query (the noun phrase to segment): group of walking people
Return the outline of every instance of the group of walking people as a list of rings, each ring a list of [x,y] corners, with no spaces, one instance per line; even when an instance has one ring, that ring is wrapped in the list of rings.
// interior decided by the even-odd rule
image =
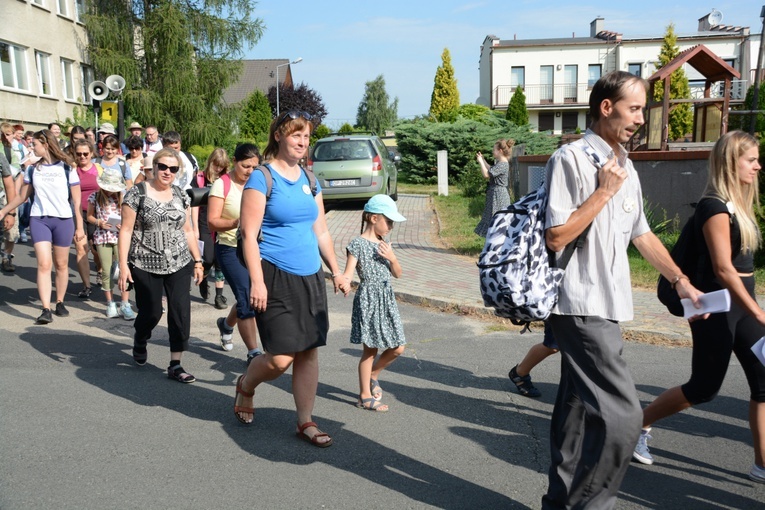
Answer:
[[[207,271],[216,271],[216,294],[226,279],[236,300],[227,316],[217,319],[222,349],[231,351],[233,331],[237,328],[247,348],[247,371],[237,381],[234,407],[238,420],[247,424],[253,420],[255,388],[292,368],[298,436],[318,447],[329,447],[333,440],[311,420],[318,382],[318,347],[325,345],[329,326],[323,261],[329,269],[334,291],[348,294],[354,270],[362,280],[354,302],[351,342],[364,345],[359,366],[359,408],[377,412],[386,412],[379,380],[381,373],[404,351],[405,337],[389,278],[403,272],[390,243],[385,239],[397,221],[404,221],[390,196],[376,196],[365,205],[360,236],[348,246],[348,263],[344,272],[339,268],[325,219],[321,187],[315,178],[298,164],[306,157],[313,125],[309,113],[291,110],[272,122],[268,144],[262,156],[255,144],[238,145],[230,162],[224,149],[217,149],[209,156],[205,170],[192,178],[188,187],[209,188],[205,205],[195,208],[177,177],[186,164],[180,152],[167,144],[145,161],[135,185],[129,185],[134,167],[119,156],[119,142],[112,134],[101,138],[102,155],[97,159],[94,145],[75,128],[70,150],[61,148],[50,130],[35,133],[33,147],[39,160],[26,171],[22,188],[0,212],[0,220],[25,200],[32,200],[32,235],[38,262],[38,288],[43,309],[37,323],[51,323],[53,315],[68,316],[64,301],[68,280],[68,260],[72,239],[77,247],[78,268],[84,279],[82,297],[90,297],[87,239],[93,239],[103,272],[101,279],[107,300],[107,315],[134,320],[133,358],[139,367],[149,360],[148,342],[161,318],[166,313],[170,352],[167,377],[185,384],[197,379],[181,365],[182,353],[188,350],[190,334],[190,285],[204,283]],[[52,308],[50,302],[52,265],[56,268],[56,305]],[[121,299],[118,306],[111,293],[116,282]],[[133,291],[138,314],[133,312],[128,298]]]
[[[753,463],[748,475],[755,482],[765,483],[765,367],[754,354],[751,347],[765,335],[765,313],[756,301],[754,290],[754,252],[761,246],[762,238],[757,221],[758,199],[759,143],[755,137],[740,131],[727,132],[715,143],[709,158],[708,181],[692,217],[694,252],[700,254],[693,274],[684,275],[646,223],[639,178],[623,146],[644,123],[647,82],[626,72],[612,72],[600,78],[591,91],[590,110],[593,122],[582,139],[556,150],[547,164],[545,182],[549,197],[545,220],[547,247],[558,255],[587,228],[591,230],[567,267],[555,309],[545,324],[544,342],[532,347],[522,362],[508,373],[521,395],[537,398],[541,393],[531,384],[530,369],[557,351],[561,353],[561,377],[551,423],[551,462],[548,491],[542,500],[542,508],[612,508],[630,459],[649,465],[655,462],[648,447],[652,425],[663,418],[713,399],[722,385],[732,354],[736,354],[750,389],[748,413],[754,448]],[[672,285],[681,298],[689,298],[697,308],[700,294],[725,289],[732,295],[730,312],[698,315],[689,319],[693,344],[690,381],[667,390],[642,410],[634,384],[621,354],[623,342],[618,322],[632,319],[631,289],[626,249],[630,242]],[[486,209],[476,233],[485,236],[493,214],[508,205],[505,141],[501,139],[494,147],[495,164],[490,168],[479,152],[477,156],[484,177],[489,179]],[[585,147],[595,152],[601,163],[596,165],[585,153]]]

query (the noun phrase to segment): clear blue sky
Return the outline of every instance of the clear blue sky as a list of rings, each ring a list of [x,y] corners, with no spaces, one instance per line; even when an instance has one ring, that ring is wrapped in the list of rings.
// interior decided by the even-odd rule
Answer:
[[[745,0],[718,2],[708,6],[695,1],[668,1],[646,0],[637,2],[593,1],[544,2],[536,0],[457,1],[447,0],[436,1],[428,0],[390,1],[304,0],[280,1],[269,0],[258,2],[254,15],[264,21],[266,29],[260,42],[245,53],[245,58],[256,59],[284,58],[292,60],[302,57],[304,61],[291,67],[295,83],[304,82],[321,95],[328,113],[325,123],[331,128],[337,128],[344,122],[354,123],[358,105],[363,96],[365,84],[383,73],[388,94],[399,99],[398,116],[407,118],[428,112],[436,68],[441,64],[441,53],[445,47],[450,51],[460,93],[460,103],[474,103],[478,95],[478,70],[479,48],[486,36],[492,34],[502,39],[524,39],[589,35],[589,24],[597,16],[605,17],[605,29],[622,33],[626,36],[662,35],[670,22],[674,23],[678,34],[695,33],[700,18],[715,8],[723,13],[722,24],[749,26],[752,33],[761,33],[762,24],[759,15],[765,2]]]

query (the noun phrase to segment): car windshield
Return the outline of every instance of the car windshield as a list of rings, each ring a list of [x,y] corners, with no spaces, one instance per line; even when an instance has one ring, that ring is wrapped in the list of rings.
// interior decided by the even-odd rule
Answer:
[[[332,141],[317,143],[313,155],[313,161],[331,161],[371,159],[373,157],[372,148],[368,140],[335,140]]]

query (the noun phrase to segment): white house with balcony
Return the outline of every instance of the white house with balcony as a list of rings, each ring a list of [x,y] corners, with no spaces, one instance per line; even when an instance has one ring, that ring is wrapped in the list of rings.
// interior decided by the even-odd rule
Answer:
[[[0,119],[23,124],[28,129],[40,128],[53,121],[72,117],[74,108],[84,102],[90,101],[86,86],[93,80],[93,69],[87,63],[85,52],[87,40],[82,18],[86,8],[86,0],[2,0],[0,8],[2,22],[0,26]]]
[[[605,29],[605,18],[598,17],[591,22],[589,37],[518,40],[503,40],[493,35],[487,36],[482,44],[479,65],[479,97],[476,102],[496,110],[505,110],[517,86],[523,87],[531,125],[540,131],[551,131],[558,134],[583,130],[589,125],[588,105],[590,88],[605,72],[621,70],[646,78],[656,71],[664,33],[648,37],[630,37]],[[702,43],[729,65],[741,73],[741,79],[732,83],[731,104],[740,104],[754,78],[760,36],[750,34],[750,28],[715,24],[714,10],[700,19],[697,33],[689,35],[678,34],[677,45],[681,51]],[[685,71],[690,83],[693,97],[703,97],[704,79],[694,68],[687,66]],[[714,86],[713,94],[722,94],[722,87]]]

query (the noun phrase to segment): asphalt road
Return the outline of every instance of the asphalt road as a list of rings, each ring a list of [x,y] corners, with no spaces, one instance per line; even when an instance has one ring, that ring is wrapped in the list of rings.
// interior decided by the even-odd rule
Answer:
[[[182,385],[164,376],[169,356],[165,323],[159,325],[149,347],[149,363],[143,368],[132,364],[132,323],[103,317],[104,302],[77,300],[78,283],[70,286],[68,302],[72,315],[41,327],[33,323],[39,313],[29,246],[18,246],[16,275],[0,274],[0,508],[4,510],[60,509],[363,508],[538,508],[547,482],[549,424],[559,373],[558,359],[552,357],[532,373],[543,397],[528,400],[512,391],[507,372],[541,336],[541,330],[520,336],[479,318],[446,314],[406,304],[400,305],[409,344],[406,352],[381,379],[389,413],[374,413],[356,409],[358,348],[348,344],[352,298],[330,296],[331,326],[329,345],[320,351],[321,374],[314,420],[335,439],[332,448],[317,449],[297,439],[289,373],[257,390],[255,424],[239,425],[233,413],[234,380],[244,369],[245,348],[236,335],[234,352],[226,353],[217,345],[217,310],[194,295],[191,348],[182,364],[199,379],[192,385]],[[616,508],[704,509],[709,508],[765,508],[765,488],[745,477],[753,458],[747,419],[748,390],[741,369],[733,364],[717,400],[660,422],[653,430],[654,466],[631,464]],[[684,382],[690,370],[690,349],[627,343],[624,351],[644,404],[668,387]]]

